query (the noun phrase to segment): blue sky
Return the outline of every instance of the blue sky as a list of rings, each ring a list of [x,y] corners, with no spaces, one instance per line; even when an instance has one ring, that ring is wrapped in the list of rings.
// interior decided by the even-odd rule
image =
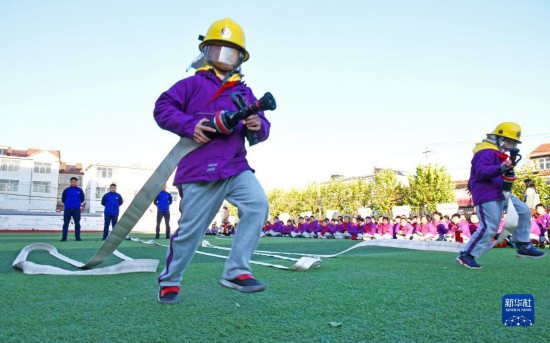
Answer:
[[[227,16],[237,21],[245,31],[250,60],[243,65],[245,80],[258,97],[270,90],[278,101],[278,109],[266,115],[273,125],[269,141],[249,149],[249,159],[265,188],[303,186],[312,181],[326,181],[333,173],[351,176],[371,174],[374,166],[414,172],[416,166],[426,162],[425,150],[430,150],[427,161],[447,167],[454,179],[467,179],[472,145],[502,121],[517,121],[523,126],[524,143],[520,147],[525,155],[541,144],[550,141],[550,128],[546,125],[550,112],[550,1],[364,1],[246,1],[232,2],[212,0],[207,4],[177,1],[0,1],[0,113],[3,125],[0,143],[20,150],[30,147],[60,150],[66,162],[117,162],[157,166],[178,138],[158,127],[151,116],[155,99],[179,79],[192,75],[184,70],[198,53],[198,34],[204,34],[213,21]]]

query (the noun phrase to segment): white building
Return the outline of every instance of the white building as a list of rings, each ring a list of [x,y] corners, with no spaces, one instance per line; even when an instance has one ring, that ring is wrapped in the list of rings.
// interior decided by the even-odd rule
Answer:
[[[136,165],[121,165],[94,163],[82,170],[82,164],[69,165],[60,162],[60,152],[56,150],[42,150],[38,149],[14,150],[10,147],[0,147],[0,215],[0,229],[56,229],[61,227],[63,206],[60,200],[62,192],[69,184],[70,177],[77,177],[79,186],[85,191],[86,201],[81,221],[84,230],[102,230],[102,215],[104,208],[101,204],[102,197],[108,191],[111,183],[116,183],[118,193],[122,195],[124,202],[120,210],[120,218],[151,175],[154,170]],[[167,182],[167,190],[172,196],[173,202],[170,208],[171,215],[170,224],[172,233],[176,231],[180,215],[179,208],[180,199],[177,189],[172,186],[174,173]],[[155,232],[157,209],[152,202],[144,215],[134,228],[138,231],[147,232]],[[220,224],[222,210],[215,220]],[[161,234],[165,233],[165,222],[161,226]]]
[[[55,212],[56,208],[58,188],[58,180],[60,160],[60,152],[56,150],[29,149],[25,150],[14,150],[10,147],[0,147],[0,210],[21,211],[28,211]]]

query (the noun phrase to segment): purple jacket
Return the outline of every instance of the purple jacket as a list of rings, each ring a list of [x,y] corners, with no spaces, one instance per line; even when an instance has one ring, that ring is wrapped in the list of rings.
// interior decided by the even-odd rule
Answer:
[[[375,234],[377,230],[377,226],[372,222],[368,222],[370,223],[366,224],[365,233],[367,233],[371,235],[373,235]]]
[[[192,139],[195,126],[203,118],[212,119],[217,111],[224,110],[233,111],[237,109],[230,99],[231,93],[238,91],[251,103],[257,100],[251,90],[243,82],[239,82],[234,85],[222,91],[218,97],[214,99],[216,92],[222,87],[221,82],[212,70],[199,72],[194,75],[178,82],[160,96],[155,105],[154,117],[158,125],[162,128],[183,137]],[[179,163],[173,184],[179,184],[197,181],[212,181],[229,178],[246,170],[253,170],[246,159],[245,139],[246,131],[245,127],[240,122],[230,135],[217,137],[185,156]],[[257,133],[258,142],[264,141],[269,137],[270,124],[262,112],[258,113],[262,123],[262,128]]]
[[[292,224],[290,225],[285,225],[284,228],[284,233],[289,234],[296,231],[296,227]]]
[[[273,230],[275,232],[284,233],[284,226],[282,221],[279,221],[277,222],[271,226],[271,230]]]
[[[533,217],[531,217],[531,226],[530,233],[536,235],[536,236],[540,236],[541,235],[541,231],[540,227],[537,222],[535,218]]]
[[[436,225],[436,229],[438,234],[443,235],[448,233],[451,229],[443,223],[441,221],[441,223]]]
[[[309,230],[309,226],[307,222],[305,222],[301,224],[298,224],[298,232],[310,232]]]
[[[316,220],[308,224],[308,228],[307,232],[312,233],[317,233],[322,231],[321,225]]]
[[[337,225],[333,225],[329,223],[328,225],[327,223],[327,228],[328,232],[332,233],[333,235],[336,231],[337,233]]]
[[[437,233],[436,224],[433,223],[435,222],[428,222],[427,225],[427,232],[423,234],[425,235],[428,234],[436,235]]]
[[[486,202],[505,199],[502,193],[503,189],[503,182],[502,173],[500,169],[501,164],[507,159],[506,155],[501,153],[497,150],[487,148],[476,152],[471,162],[471,171],[468,184],[468,188],[472,195],[474,205]]]
[[[536,220],[536,223],[542,232],[544,232],[549,226],[550,228],[550,214],[546,213],[542,215],[535,214],[533,218]]]
[[[378,227],[378,233],[381,235],[388,234],[393,235],[393,227],[390,223],[386,224],[380,224]]]
[[[394,227],[394,231],[397,235],[401,230],[402,235],[411,234],[413,233],[414,229],[414,228],[411,224],[407,223],[404,227],[400,224],[396,224]]]
[[[462,235],[467,236],[465,237],[471,238],[471,234],[469,225],[467,221],[461,221],[458,225],[462,232]]]
[[[348,233],[353,236],[356,236],[357,234],[357,225],[354,224],[350,222],[349,226],[348,227]]]

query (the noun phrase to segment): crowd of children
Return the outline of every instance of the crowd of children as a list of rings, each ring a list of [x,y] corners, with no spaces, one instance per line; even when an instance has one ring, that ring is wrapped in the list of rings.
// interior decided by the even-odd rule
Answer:
[[[479,227],[479,220],[476,213],[470,214],[469,218],[464,214],[455,213],[450,217],[435,211],[431,216],[427,215],[409,217],[405,216],[399,216],[392,218],[381,216],[377,218],[346,215],[331,219],[326,218],[318,220],[313,216],[299,217],[297,224],[294,219],[287,220],[286,225],[275,216],[272,221],[267,221],[262,229],[261,236],[270,237],[315,238],[325,239],[329,238],[359,240],[382,239],[396,239],[430,241],[468,242],[473,234]],[[543,204],[538,204],[531,221],[531,243],[539,245],[542,249],[547,242],[550,229],[550,215]],[[501,232],[505,222],[505,214],[503,214],[498,232]],[[513,245],[512,240],[507,239],[508,245]],[[216,234],[211,230],[207,230],[207,234]]]
[[[231,236],[235,234],[235,232],[237,224],[233,225],[229,222],[228,221],[224,221],[219,227],[215,221],[211,226],[212,227],[207,228],[205,233],[206,235],[221,236]]]

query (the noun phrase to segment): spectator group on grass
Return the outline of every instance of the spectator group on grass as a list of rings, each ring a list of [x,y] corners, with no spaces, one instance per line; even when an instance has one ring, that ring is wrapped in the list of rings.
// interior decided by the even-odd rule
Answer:
[[[267,237],[317,238],[324,239],[344,239],[359,240],[382,239],[396,239],[426,241],[468,242],[473,234],[480,226],[477,214],[473,213],[467,218],[465,214],[455,213],[450,217],[435,211],[431,216],[427,215],[410,217],[400,216],[393,218],[382,216],[377,218],[346,215],[331,219],[326,218],[318,221],[314,216],[299,217],[297,223],[292,219],[287,220],[286,225],[276,217],[264,225],[261,235]],[[538,204],[536,213],[532,216],[531,225],[531,241],[544,248],[544,242],[548,243],[548,233],[550,226],[550,216],[543,205]],[[498,232],[502,231],[505,221],[505,214],[503,214]],[[510,239],[506,239],[504,244],[512,244]]]
[[[297,222],[293,219],[288,219],[285,225],[276,215],[271,221],[267,221],[261,231],[261,237],[279,237],[364,240],[379,239],[396,239],[426,241],[433,241],[468,242],[473,234],[480,226],[479,219],[476,213],[471,213],[468,218],[464,213],[456,213],[451,216],[443,215],[439,212],[435,212],[431,215],[425,215],[409,217],[405,216],[398,216],[391,218],[386,216],[372,217],[366,217],[345,215],[330,219],[326,218],[318,220],[313,216],[299,217]],[[548,237],[550,229],[550,215],[543,204],[537,204],[536,210],[531,219],[531,242],[542,248],[548,243]],[[222,225],[218,226],[215,221],[206,231],[206,235],[231,236],[235,233],[237,226],[225,221]],[[506,214],[504,213],[501,220],[498,233],[502,231],[505,222]],[[500,247],[513,244],[511,239],[507,238]]]

